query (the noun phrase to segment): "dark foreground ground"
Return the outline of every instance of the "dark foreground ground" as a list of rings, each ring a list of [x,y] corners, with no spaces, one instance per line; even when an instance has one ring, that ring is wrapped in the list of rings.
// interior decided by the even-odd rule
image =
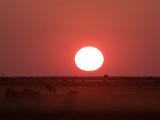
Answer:
[[[0,120],[160,120],[160,78],[146,77],[0,77]]]

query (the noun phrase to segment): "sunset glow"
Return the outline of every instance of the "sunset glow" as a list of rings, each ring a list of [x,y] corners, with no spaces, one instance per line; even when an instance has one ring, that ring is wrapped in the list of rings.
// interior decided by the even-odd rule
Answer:
[[[94,47],[86,47],[82,48],[76,53],[75,58],[75,63],[79,69],[86,71],[94,71],[100,68],[102,65],[104,61],[104,58],[102,53],[101,52],[101,51]]]

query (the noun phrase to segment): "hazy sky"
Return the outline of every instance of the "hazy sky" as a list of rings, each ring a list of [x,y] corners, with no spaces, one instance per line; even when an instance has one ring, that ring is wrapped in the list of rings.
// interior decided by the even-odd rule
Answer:
[[[0,0],[0,73],[6,73],[6,75],[74,75],[101,75],[105,74],[114,75],[160,75],[160,0]],[[100,70],[93,72],[84,72],[78,69],[77,68],[74,63],[74,56],[77,50],[82,47],[87,45],[97,47],[102,50],[105,57],[105,62],[103,66]]]

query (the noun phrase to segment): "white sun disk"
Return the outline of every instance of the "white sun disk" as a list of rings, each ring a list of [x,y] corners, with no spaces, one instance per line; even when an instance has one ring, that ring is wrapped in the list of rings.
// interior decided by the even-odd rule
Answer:
[[[100,50],[94,47],[85,47],[83,48],[82,48],[76,53],[75,58],[75,63],[79,69],[86,71],[94,71],[100,68],[102,65],[104,61],[104,59],[103,55]]]

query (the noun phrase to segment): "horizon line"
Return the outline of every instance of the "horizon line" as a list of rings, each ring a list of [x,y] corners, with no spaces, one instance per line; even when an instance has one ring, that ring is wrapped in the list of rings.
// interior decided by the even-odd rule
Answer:
[[[18,75],[14,76],[8,76],[4,75],[0,76],[0,78],[52,78],[53,80],[53,78],[57,79],[55,78],[59,79],[57,78],[62,79],[66,79],[64,78],[69,79],[77,79],[75,78],[79,79],[83,78],[82,79],[84,78],[89,79],[87,78],[92,79],[96,79],[100,78],[98,79],[107,78],[151,78],[149,79],[154,78],[159,78],[160,80],[160,76],[124,76],[126,75],[120,76],[110,76],[106,74],[101,76],[100,75],[96,76],[23,76],[25,75],[21,76],[16,76]]]

